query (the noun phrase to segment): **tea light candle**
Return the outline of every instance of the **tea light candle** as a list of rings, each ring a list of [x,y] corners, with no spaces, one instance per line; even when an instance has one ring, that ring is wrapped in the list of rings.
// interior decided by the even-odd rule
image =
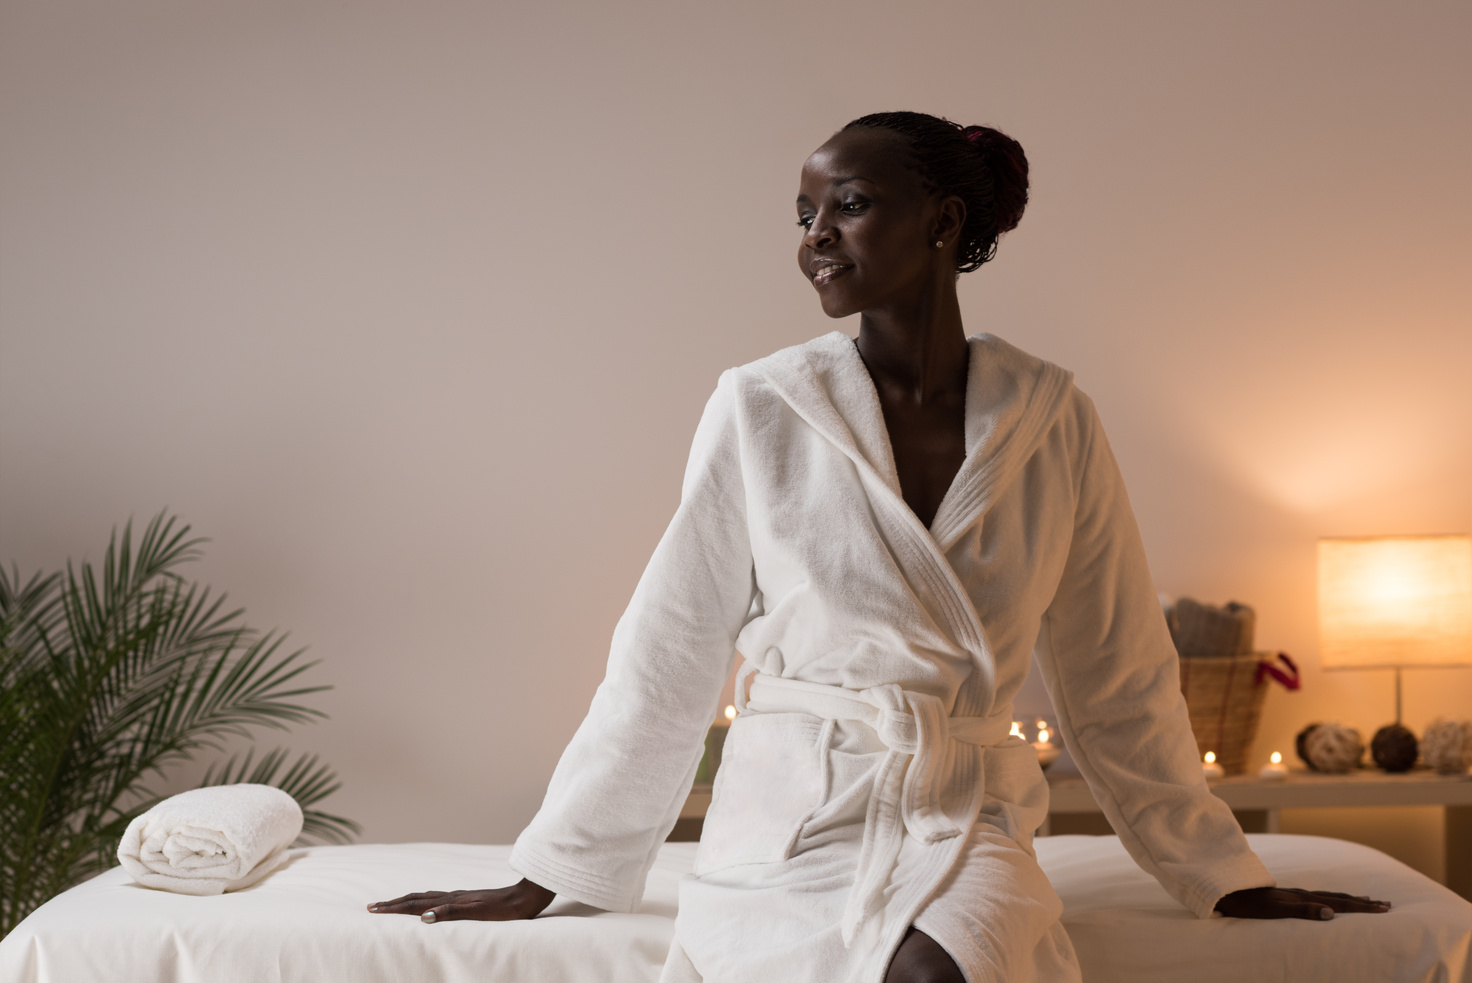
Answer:
[[[1282,761],[1282,755],[1276,751],[1271,754],[1270,763],[1264,766],[1259,773],[1260,778],[1267,781],[1285,781],[1288,776],[1288,768]]]
[[[1225,773],[1223,768],[1216,760],[1216,754],[1212,751],[1207,751],[1204,757],[1203,766],[1204,776],[1208,781],[1225,777]]]
[[[1038,756],[1040,765],[1045,769],[1055,761],[1061,753],[1061,749],[1050,742],[1050,734],[1046,726],[1040,726],[1038,732],[1038,740],[1032,744]]]
[[[1013,720],[1009,736],[1014,736],[1025,739],[1021,729],[1021,722]]]

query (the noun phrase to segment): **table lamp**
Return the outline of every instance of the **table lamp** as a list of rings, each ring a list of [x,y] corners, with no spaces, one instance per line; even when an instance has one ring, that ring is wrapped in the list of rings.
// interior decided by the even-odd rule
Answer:
[[[1396,721],[1376,734],[1376,744],[1415,739],[1402,725],[1401,669],[1472,665],[1472,536],[1443,535],[1437,536],[1349,538],[1324,538],[1318,542],[1318,589],[1321,662],[1326,669],[1395,669]]]

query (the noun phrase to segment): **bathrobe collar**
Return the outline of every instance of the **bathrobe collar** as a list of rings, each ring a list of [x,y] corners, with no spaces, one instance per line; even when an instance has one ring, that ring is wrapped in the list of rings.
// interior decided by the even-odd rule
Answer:
[[[982,516],[1036,448],[1064,405],[1073,375],[1053,364],[1029,355],[993,335],[979,334],[968,339],[970,355],[965,403],[965,459],[927,531],[911,511],[913,525],[923,530],[943,555]],[[903,499],[888,433],[875,387],[851,337],[837,330],[806,344],[783,350],[753,364],[791,407],[819,433],[853,459],[857,466],[909,511]]]
[[[852,338],[835,331],[806,344],[787,349],[751,364],[799,417],[853,461],[897,565],[918,599],[957,644],[973,655],[975,672],[984,677],[983,691],[995,694],[995,663],[984,625],[945,552],[982,516],[1036,448],[1066,402],[1072,374],[985,334],[968,339],[970,351],[966,400],[966,458],[940,506],[931,528],[927,529],[903,499],[878,396]]]

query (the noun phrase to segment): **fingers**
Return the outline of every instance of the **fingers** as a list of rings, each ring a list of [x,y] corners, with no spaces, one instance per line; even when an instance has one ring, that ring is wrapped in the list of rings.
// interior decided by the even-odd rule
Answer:
[[[1304,901],[1289,900],[1282,897],[1265,896],[1218,907],[1223,914],[1233,917],[1251,919],[1273,919],[1294,918],[1312,920],[1325,920],[1334,918],[1334,910],[1328,905]]]
[[[1251,904],[1234,905],[1223,912],[1235,917],[1272,919],[1291,918],[1319,921],[1333,919],[1337,913],[1383,913],[1390,910],[1390,903],[1333,892],[1318,892],[1290,889],[1278,892],[1275,896],[1257,899]]]
[[[1310,920],[1330,920],[1338,913],[1383,913],[1390,910],[1390,903],[1339,892],[1322,892],[1292,888],[1255,888],[1230,893],[1219,900],[1215,909],[1230,917],[1261,919],[1295,918]]]
[[[1372,900],[1365,896],[1357,896],[1341,892],[1323,891],[1310,891],[1302,889],[1286,889],[1293,893],[1305,896],[1317,896],[1323,898],[1335,898],[1367,901]]]
[[[1390,910],[1391,906],[1389,902],[1373,899],[1366,896],[1356,896],[1338,892],[1312,891],[1293,888],[1292,893],[1308,903],[1316,903],[1330,907],[1336,912],[1353,913],[1382,913]]]
[[[1351,899],[1327,899],[1327,903],[1337,912],[1356,913],[1382,913],[1390,910],[1392,906],[1389,902],[1367,899],[1349,898]]]
[[[518,885],[508,888],[446,892],[424,892],[411,894],[386,902],[377,902],[368,906],[369,912],[417,915],[426,923],[459,920],[505,921],[533,918],[548,906],[555,894],[537,885],[524,881]]]
[[[1284,903],[1282,906],[1284,913],[1282,917],[1286,917],[1313,920],[1331,920],[1335,915],[1334,909],[1329,905],[1311,902],[1300,902],[1296,903]]]
[[[405,895],[390,901],[375,902],[368,905],[368,910],[373,913],[390,913],[419,915],[430,908],[445,901],[451,895],[446,892],[419,892]]]
[[[1314,902],[1273,899],[1249,908],[1232,912],[1235,917],[1258,919],[1281,919],[1288,918],[1318,921],[1334,919],[1335,911],[1331,906]]]
[[[423,912],[421,921],[431,924],[444,921],[467,920],[497,920],[488,913],[484,904],[475,902],[467,903],[448,903],[435,906]]]
[[[530,909],[523,905],[519,905],[502,896],[503,892],[467,892],[465,898],[432,906],[423,912],[420,919],[427,924],[456,920],[509,921],[533,918],[541,909]]]

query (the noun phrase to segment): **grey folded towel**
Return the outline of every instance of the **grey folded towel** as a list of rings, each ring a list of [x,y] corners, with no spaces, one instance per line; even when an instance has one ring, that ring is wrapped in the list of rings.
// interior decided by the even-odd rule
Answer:
[[[1255,613],[1252,608],[1234,601],[1220,607],[1202,603],[1190,598],[1182,597],[1167,612],[1167,620],[1174,643],[1181,657],[1235,656],[1254,652]]]

